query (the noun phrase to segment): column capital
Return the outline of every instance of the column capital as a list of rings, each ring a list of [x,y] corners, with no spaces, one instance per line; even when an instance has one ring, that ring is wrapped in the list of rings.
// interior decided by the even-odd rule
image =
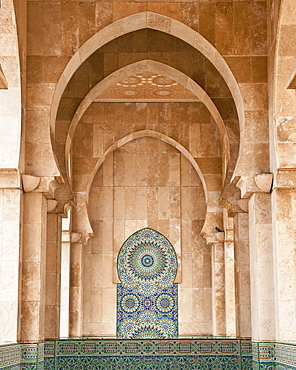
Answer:
[[[218,231],[216,232],[205,234],[203,236],[206,241],[206,245],[211,245],[219,243],[223,243],[225,240],[225,232],[223,231]]]
[[[68,184],[61,183],[60,178],[54,177],[40,177],[26,174],[22,174],[21,178],[22,180],[22,186],[25,193],[35,192],[36,193],[43,193],[47,200],[47,213],[59,213],[66,218],[68,209],[74,204],[74,198]]]
[[[27,193],[31,192],[42,193],[48,198],[54,198],[54,194],[56,189],[58,188],[59,184],[55,177],[44,177],[46,176],[40,177],[26,174],[22,174],[22,184],[24,192]]]
[[[223,190],[222,195],[220,201],[220,205],[227,210],[228,213],[232,218],[234,214],[239,213],[247,213],[248,211],[248,199],[242,199],[240,190],[237,186],[237,182],[233,181],[233,182],[226,186]]]
[[[240,190],[241,194],[241,198],[246,199],[246,198],[250,198],[254,193],[270,193],[272,188],[273,178],[273,174],[268,172],[264,172],[266,173],[261,173],[254,176],[240,176],[238,177],[234,180],[236,185]]]
[[[89,240],[93,235],[93,234],[86,232],[86,230],[81,231],[83,232],[71,232],[70,235],[70,240],[71,244],[81,244],[84,246],[86,246]]]

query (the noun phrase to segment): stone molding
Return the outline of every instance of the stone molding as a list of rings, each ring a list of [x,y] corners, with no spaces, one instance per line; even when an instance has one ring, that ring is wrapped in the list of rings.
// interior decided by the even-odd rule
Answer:
[[[0,189],[21,189],[21,177],[18,169],[12,168],[3,168],[1,169],[0,170]]]

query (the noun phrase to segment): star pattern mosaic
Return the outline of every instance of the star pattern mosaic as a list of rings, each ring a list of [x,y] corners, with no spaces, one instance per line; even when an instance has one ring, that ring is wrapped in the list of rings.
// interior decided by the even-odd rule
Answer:
[[[173,284],[177,271],[177,258],[173,247],[167,239],[161,234],[151,229],[146,228],[137,232],[127,239],[121,248],[118,257],[118,273],[121,283],[117,287],[117,337],[129,339],[142,338],[152,338],[156,339],[175,338],[178,336],[178,291],[177,284]]]

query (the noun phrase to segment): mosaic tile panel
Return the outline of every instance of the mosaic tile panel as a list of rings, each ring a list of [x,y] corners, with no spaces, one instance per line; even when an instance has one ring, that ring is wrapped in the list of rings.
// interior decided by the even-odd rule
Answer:
[[[1,346],[0,349],[0,369],[4,369],[15,370],[20,369],[21,348],[21,345],[17,344],[15,345]]]
[[[234,370],[238,369],[249,370],[287,370],[296,369],[296,349],[295,345],[276,343],[250,343],[252,341],[226,338],[183,338],[164,340],[137,340],[97,339],[67,339],[36,344],[18,344],[6,346],[0,346],[0,370],[19,370],[34,369],[38,370],[75,369],[121,369],[135,370],[140,369],[225,369]]]
[[[145,228],[135,233],[126,240],[119,252],[117,265],[118,269],[118,273],[121,283],[117,287],[117,337],[130,339],[141,338],[177,338],[178,334],[178,285],[173,283],[177,272],[177,258],[173,247],[167,239],[161,234],[149,228]]]
[[[218,358],[210,356],[198,357],[190,356],[186,357],[178,356],[148,357],[149,356],[141,357],[136,356],[128,357],[112,357],[114,356],[106,358],[98,357],[87,357],[79,358],[79,360],[74,362],[72,357],[64,357],[60,359],[57,368],[58,370],[67,369],[71,369],[75,368],[80,369],[130,369],[137,370],[135,369],[156,370],[160,369],[162,370],[169,369],[173,370],[182,369],[221,369],[236,370],[240,369],[237,357],[224,356]]]
[[[296,345],[292,345],[279,343],[276,343],[275,346],[276,369],[276,370],[291,369],[296,369]]]

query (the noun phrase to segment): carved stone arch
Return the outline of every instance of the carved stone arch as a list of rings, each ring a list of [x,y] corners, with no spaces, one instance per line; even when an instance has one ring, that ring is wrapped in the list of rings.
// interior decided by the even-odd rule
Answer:
[[[151,60],[145,60],[130,64],[116,71],[102,80],[92,89],[88,93],[78,107],[72,120],[69,129],[66,141],[65,151],[66,167],[69,181],[71,182],[71,175],[68,167],[70,152],[75,131],[80,120],[86,110],[94,100],[98,94],[104,92],[109,87],[117,83],[124,78],[136,73],[142,73],[147,71],[164,75],[172,79],[190,91],[205,105],[212,116],[220,132],[222,145],[222,183],[225,179],[230,155],[230,147],[228,134],[222,118],[216,106],[206,92],[194,81],[183,73],[174,68],[159,62]]]
[[[51,108],[51,116],[50,120],[52,140],[53,145],[55,148],[55,126],[58,109],[61,99],[67,85],[78,69],[94,52],[107,43],[125,34],[143,29],[155,30],[169,35],[185,42],[198,52],[213,66],[232,96],[231,100],[238,118],[240,129],[240,133],[239,158],[241,154],[244,132],[244,117],[243,102],[238,85],[230,69],[223,58],[213,46],[203,37],[198,33],[182,23],[178,21],[165,16],[150,12],[141,12],[121,19],[107,26],[89,39],[74,55],[66,67],[59,80],[54,93]]]

